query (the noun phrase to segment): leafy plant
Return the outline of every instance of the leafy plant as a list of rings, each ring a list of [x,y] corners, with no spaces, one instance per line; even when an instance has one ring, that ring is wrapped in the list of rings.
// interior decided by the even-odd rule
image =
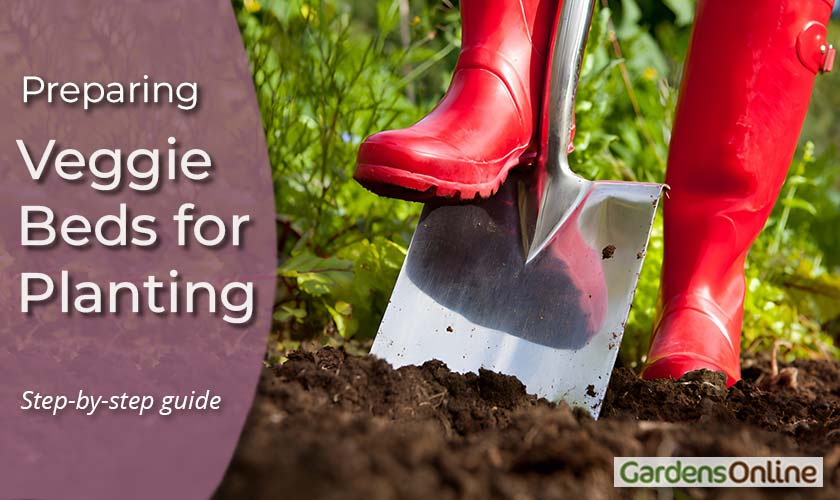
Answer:
[[[822,204],[832,197],[832,186],[836,181],[836,157],[831,152],[816,158],[814,142],[806,142],[800,158],[795,162],[770,221],[750,254],[747,269],[748,294],[745,306],[744,345],[747,349],[770,349],[775,341],[782,340],[792,344],[792,354],[797,356],[840,355],[830,334],[824,328],[831,320],[840,317],[840,278],[826,267],[824,254],[811,230],[818,214],[815,203]],[[801,193],[809,191],[811,196],[803,197]]]
[[[417,104],[406,94],[411,85],[414,101],[424,98],[429,87],[439,96],[439,78],[423,78],[433,64],[413,65],[417,61],[440,60],[455,49],[453,42],[458,35],[454,29],[432,30],[416,19],[409,23],[418,40],[406,46],[394,34],[401,21],[397,0],[375,1],[374,26],[359,23],[350,4],[336,0],[253,0],[235,4],[257,91],[275,183],[279,233],[280,279],[275,316],[281,340],[302,339],[325,332],[338,338],[367,337],[373,336],[401,264],[420,206],[378,197],[351,181],[357,148],[363,138],[382,129],[405,126],[420,118],[426,106]]]

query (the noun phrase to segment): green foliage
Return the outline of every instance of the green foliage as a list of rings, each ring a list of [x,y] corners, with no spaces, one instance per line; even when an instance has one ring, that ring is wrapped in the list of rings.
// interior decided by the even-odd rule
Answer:
[[[452,14],[451,9],[425,18],[416,17],[409,23],[409,34],[415,41],[405,45],[397,33],[401,21],[397,0],[366,1],[358,13],[347,1],[253,0],[235,4],[258,95],[277,196],[280,262],[280,280],[275,317],[283,338],[298,338],[328,330],[344,338],[374,335],[406,250],[420,206],[377,197],[351,181],[355,158],[361,139],[377,131],[411,124],[422,116],[428,104],[416,105],[413,101],[438,98],[443,87],[442,73],[429,74],[434,64],[455,51],[459,32],[451,21],[446,29],[434,29],[429,25]],[[358,20],[371,17],[370,26]]]
[[[446,0],[411,1],[411,12],[401,11],[399,0],[236,0],[235,5],[258,92],[277,195],[281,279],[275,314],[280,340],[303,340],[313,334],[362,342],[374,334],[402,261],[419,209],[418,205],[376,197],[352,182],[355,154],[362,139],[375,131],[410,125],[432,108],[446,90],[461,42],[457,3]],[[578,95],[576,149],[570,161],[578,172],[590,178],[663,181],[678,83],[689,39],[694,0],[613,0],[600,3],[593,24]],[[746,271],[749,290],[745,309],[744,348],[764,350],[781,340],[793,344],[792,355],[837,354],[828,327],[840,317],[840,232],[840,191],[838,187],[836,146],[839,142],[836,108],[840,110],[839,73],[819,79],[814,98],[834,104],[815,105],[802,137],[814,139],[816,147],[804,144],[766,230],[750,253]],[[656,221],[621,352],[624,363],[637,365],[645,355],[655,315],[662,254],[662,217]]]
[[[816,235],[822,232],[817,205],[825,207],[836,201],[837,157],[831,152],[815,157],[815,145],[808,141],[803,148],[802,154],[791,170],[779,201],[765,230],[751,251],[746,270],[748,292],[745,305],[744,346],[753,349],[770,349],[775,341],[780,340],[792,344],[792,355],[807,356],[840,353],[834,345],[831,333],[824,329],[830,320],[840,317],[840,276],[831,272],[825,261],[826,251],[836,253],[836,249],[822,247]],[[830,210],[836,216],[839,207],[835,204]]]

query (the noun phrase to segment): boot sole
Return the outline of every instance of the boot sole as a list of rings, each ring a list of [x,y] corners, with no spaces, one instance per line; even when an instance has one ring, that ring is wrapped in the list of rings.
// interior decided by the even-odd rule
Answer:
[[[485,199],[494,195],[506,180],[511,170],[520,166],[527,167],[534,163],[537,154],[529,152],[524,155],[507,160],[495,178],[489,182],[472,184],[441,180],[429,175],[421,174],[383,165],[359,164],[354,174],[354,179],[371,192],[383,196],[418,202],[426,202],[432,200],[442,200],[455,203],[477,199]]]

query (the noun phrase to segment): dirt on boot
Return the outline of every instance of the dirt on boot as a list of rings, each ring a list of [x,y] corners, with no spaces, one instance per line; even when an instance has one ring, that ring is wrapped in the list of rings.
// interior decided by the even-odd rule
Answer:
[[[217,493],[216,499],[364,498],[368,499],[413,498],[605,498],[657,498],[656,492],[613,488],[612,472],[614,456],[755,456],[796,455],[825,456],[825,489],[808,491],[686,490],[688,497],[760,497],[765,495],[836,498],[840,490],[840,364],[828,361],[798,361],[788,368],[796,371],[796,387],[770,379],[768,360],[744,360],[744,380],[727,390],[723,374],[705,371],[691,373],[679,380],[643,381],[627,368],[614,371],[599,422],[563,404],[555,405],[527,394],[518,379],[487,371],[464,375],[452,373],[440,361],[396,370],[374,357],[355,357],[329,347],[316,352],[291,354],[287,363],[264,371],[256,398],[233,461]]]

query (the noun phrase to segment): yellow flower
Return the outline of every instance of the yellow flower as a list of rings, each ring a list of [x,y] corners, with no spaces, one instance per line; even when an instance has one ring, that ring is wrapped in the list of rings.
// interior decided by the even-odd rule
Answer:
[[[302,4],[300,8],[300,13],[303,18],[309,20],[311,15],[314,17],[314,13],[311,7],[307,4]]]
[[[655,68],[649,67],[644,70],[643,74],[643,78],[644,78],[649,81],[653,81],[657,78],[658,74],[658,73]]]
[[[421,23],[421,19],[419,16],[415,16],[412,21],[412,26],[416,26]]]
[[[300,8],[300,14],[305,21],[314,26],[319,26],[319,20],[318,11],[309,5],[309,4],[303,3]]]
[[[261,10],[261,6],[258,0],[244,0],[244,6],[247,11],[251,13],[255,13]]]

